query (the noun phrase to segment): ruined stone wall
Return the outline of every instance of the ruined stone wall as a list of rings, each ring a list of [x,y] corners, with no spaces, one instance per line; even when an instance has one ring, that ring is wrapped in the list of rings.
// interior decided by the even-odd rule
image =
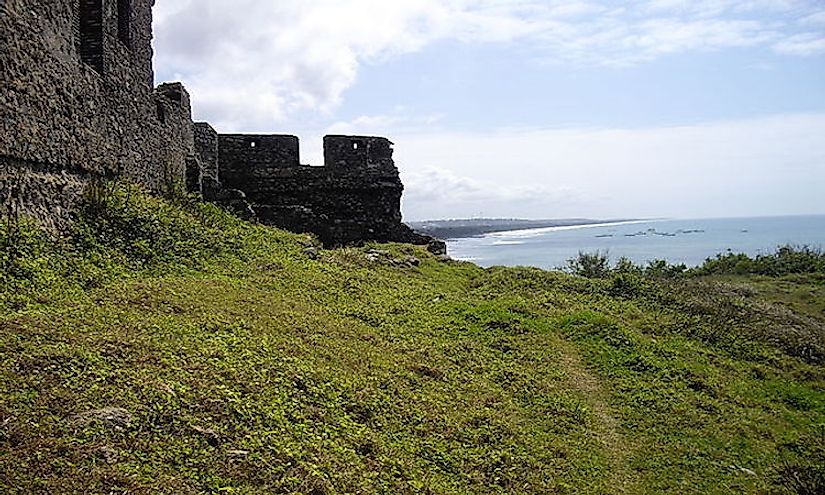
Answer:
[[[392,158],[392,143],[385,138],[356,136],[328,136],[324,139],[326,164],[322,167],[300,165],[298,140],[295,136],[273,135],[220,135],[218,140],[219,174],[222,187],[242,190],[261,222],[297,232],[313,232],[327,245],[336,246],[371,240],[425,243],[429,240],[414,233],[401,222],[400,203],[403,187]]]
[[[98,178],[123,178],[142,184],[155,193],[182,186],[234,209],[246,217],[253,217],[252,204],[260,221],[295,231],[317,233],[327,245],[340,245],[367,240],[417,242],[424,240],[401,223],[400,201],[403,187],[392,159],[392,143],[381,137],[327,136],[324,141],[325,167],[301,166],[297,137],[284,135],[220,135],[206,123],[192,124],[189,94],[181,84],[172,83],[153,88],[152,57],[152,0],[0,0],[0,205],[3,213],[29,215],[57,229],[66,223],[88,184]]]
[[[396,173],[349,171],[338,171],[331,168],[302,166],[294,169],[274,169],[267,178],[260,180],[253,186],[246,189],[247,197],[262,222],[297,232],[314,232],[326,245],[343,245],[366,240],[391,241],[401,241],[399,234],[404,230],[401,222],[400,203],[403,187]]]
[[[300,166],[299,149],[299,142],[297,137],[288,135],[265,135],[221,134],[219,138],[219,160],[220,168],[219,179],[225,188],[239,189],[247,192],[247,188],[255,188],[258,181],[265,180],[270,176],[271,171],[286,168],[295,168]]]
[[[396,168],[393,159],[392,142],[383,137],[359,136],[329,135],[324,138],[324,152],[325,166],[337,169],[384,169],[391,170]]]
[[[187,158],[193,150],[189,97],[180,85],[153,88],[151,29],[153,0],[3,0],[0,4],[0,201],[5,205],[15,203],[23,213],[37,217],[48,225],[62,222],[54,215],[56,206],[71,206],[83,184],[97,177],[123,177],[142,184],[156,192],[183,183]],[[51,185],[37,189],[37,184],[45,182]]]
[[[219,190],[219,137],[217,132],[210,124],[203,122],[194,123],[194,143],[198,160],[200,164],[201,186],[201,191],[206,197],[211,196]],[[190,187],[190,191],[197,192],[197,190]]]

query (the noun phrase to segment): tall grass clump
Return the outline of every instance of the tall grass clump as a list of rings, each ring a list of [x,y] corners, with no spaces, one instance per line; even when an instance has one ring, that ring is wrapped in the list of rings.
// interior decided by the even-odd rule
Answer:
[[[183,198],[172,200],[156,198],[146,194],[137,186],[119,183],[111,184],[103,183],[91,187],[73,228],[73,240],[83,252],[109,257],[116,257],[133,269],[139,269],[162,265],[173,265],[191,267],[200,265],[210,258],[237,250],[243,226],[240,221],[213,205]]]
[[[172,273],[179,270],[201,269],[213,260],[230,257],[238,260],[270,249],[282,241],[285,234],[273,229],[264,229],[243,221],[214,205],[181,196],[172,199],[153,197],[137,186],[118,182],[98,182],[89,187],[71,226],[61,235],[48,232],[34,222],[22,218],[0,222],[0,305],[12,309],[20,309],[40,301],[44,303],[58,297],[70,297],[87,289],[99,287],[118,278],[138,276],[149,273]]]

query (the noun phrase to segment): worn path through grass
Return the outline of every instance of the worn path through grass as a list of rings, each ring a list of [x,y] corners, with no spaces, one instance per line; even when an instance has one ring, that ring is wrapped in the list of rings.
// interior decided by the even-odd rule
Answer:
[[[246,224],[207,205],[178,205],[132,194],[127,202],[113,198],[89,211],[75,238],[56,244],[33,230],[14,232],[14,256],[3,250],[0,292],[0,493],[276,493],[491,494],[794,493],[794,479],[814,488],[825,467],[825,381],[821,278],[749,277],[658,280],[623,273],[596,280],[526,268],[482,268],[466,263],[442,262],[417,247],[396,245],[304,252],[311,238]],[[386,252],[375,259],[366,255],[374,247]]]

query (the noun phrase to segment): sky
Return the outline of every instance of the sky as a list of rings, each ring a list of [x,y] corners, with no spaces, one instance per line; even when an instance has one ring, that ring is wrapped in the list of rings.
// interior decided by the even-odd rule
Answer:
[[[361,134],[387,136],[395,143],[395,158],[405,185],[403,209],[406,220],[477,217],[561,218],[677,218],[825,214],[825,0],[265,0],[158,0],[155,9],[155,69],[157,82],[182,80],[192,95],[194,118],[211,122],[220,132],[287,133],[301,137],[302,162],[321,166],[323,134]]]

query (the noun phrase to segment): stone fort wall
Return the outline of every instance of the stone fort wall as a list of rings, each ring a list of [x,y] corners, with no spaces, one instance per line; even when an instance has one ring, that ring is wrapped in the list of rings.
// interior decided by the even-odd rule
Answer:
[[[153,0],[4,0],[0,5],[0,191],[0,199],[7,210],[20,210],[50,226],[60,224],[77,201],[85,184],[97,177],[124,177],[158,193],[182,182],[187,160],[194,152],[189,96],[179,83],[153,88],[151,29]]]
[[[392,159],[392,143],[380,137],[326,136],[324,143],[325,167],[301,166],[296,136],[219,134],[207,123],[192,123],[189,93],[179,82],[153,87],[152,52],[152,0],[2,0],[0,7],[0,204],[4,214],[29,216],[57,230],[69,223],[87,185],[98,179],[123,178],[157,193],[183,187],[206,198],[235,208],[245,216],[292,231],[317,233],[327,245],[340,245],[369,240],[427,243],[430,239],[414,233],[401,222],[400,201],[403,187]]]
[[[392,143],[384,137],[352,136],[325,136],[324,141],[325,166],[308,166],[300,163],[299,140],[294,135],[217,134],[207,123],[197,123],[196,128],[203,139],[196,139],[198,152],[206,169],[216,169],[221,190],[232,189],[242,191],[261,222],[297,232],[314,232],[326,245],[344,245],[366,240],[411,242],[425,245],[430,240],[411,231],[402,221],[400,206],[403,186],[393,159]],[[217,155],[217,165],[205,165],[214,162],[211,158]]]

